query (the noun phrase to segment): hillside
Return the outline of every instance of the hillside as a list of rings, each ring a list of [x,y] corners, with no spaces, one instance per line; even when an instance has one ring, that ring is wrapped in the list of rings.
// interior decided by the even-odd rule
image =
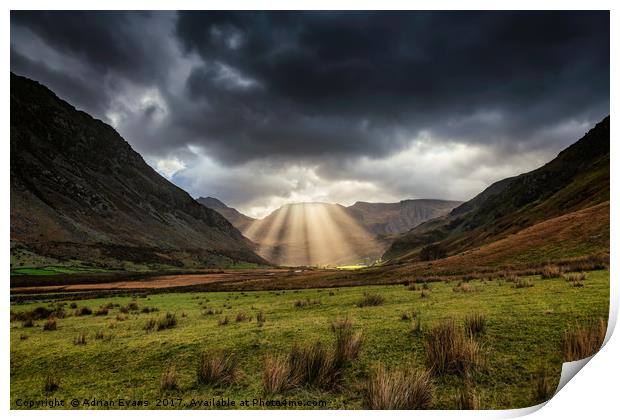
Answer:
[[[347,212],[363,226],[369,231],[376,235],[385,237],[402,233],[426,221],[446,214],[462,203],[458,201],[423,199],[413,199],[411,200],[404,200],[397,203],[378,203],[358,202],[346,208]]]
[[[563,151],[554,159],[542,167],[531,172],[497,182],[471,200],[454,209],[446,216],[423,223],[395,240],[384,255],[384,259],[400,260],[419,259],[419,252],[423,246],[434,243],[452,255],[502,239],[537,223],[594,206],[609,200],[609,177],[610,121],[608,116],[590,130],[584,137]]]
[[[129,269],[146,266],[165,267],[194,267],[228,265],[239,261],[257,263],[265,262],[252,251],[252,244],[220,214],[199,204],[185,192],[168,181],[151,168],[112,127],[76,109],[39,83],[11,73],[11,100],[10,135],[11,157],[10,179],[11,203],[11,258],[12,268],[57,264],[66,264]]]
[[[196,201],[204,206],[216,211],[224,217],[234,226],[241,231],[244,231],[252,223],[257,220],[245,215],[233,208],[228,206],[216,198],[208,197],[199,197]]]

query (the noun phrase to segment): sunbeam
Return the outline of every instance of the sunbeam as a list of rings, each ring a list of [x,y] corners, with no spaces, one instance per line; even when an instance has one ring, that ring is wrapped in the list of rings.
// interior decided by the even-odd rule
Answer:
[[[246,237],[259,244],[257,252],[272,263],[285,266],[317,266],[321,267],[354,264],[378,258],[384,250],[384,246],[360,225],[339,205],[323,203],[296,203],[283,206],[265,218],[252,223],[243,231]]]

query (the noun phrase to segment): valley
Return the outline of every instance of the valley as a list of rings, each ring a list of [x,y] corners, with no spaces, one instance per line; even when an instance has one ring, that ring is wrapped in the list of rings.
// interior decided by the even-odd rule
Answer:
[[[138,401],[173,398],[177,401],[224,399],[294,400],[323,403],[303,408],[497,409],[527,407],[550,399],[557,385],[562,362],[588,357],[599,350],[607,327],[610,275],[609,116],[543,167],[495,182],[470,200],[411,199],[390,203],[356,202],[350,206],[321,202],[296,202],[283,205],[261,219],[254,219],[210,196],[195,199],[151,168],[112,127],[78,110],[38,83],[11,73],[11,267],[10,284],[11,408],[22,399],[67,398],[77,393],[104,401],[125,398]],[[416,387],[416,399],[403,400],[400,390]],[[174,407],[147,408],[198,408],[181,403]]]

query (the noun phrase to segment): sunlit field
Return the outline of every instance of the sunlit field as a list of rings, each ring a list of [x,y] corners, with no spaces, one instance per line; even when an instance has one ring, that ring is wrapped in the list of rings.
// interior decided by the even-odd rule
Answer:
[[[566,332],[595,327],[601,318],[606,322],[609,304],[609,270],[544,279],[539,276],[478,279],[467,282],[441,282],[341,288],[251,292],[171,293],[70,301],[50,301],[11,305],[11,408],[19,408],[17,400],[66,399],[150,401],[148,408],[209,408],[194,402],[223,398],[239,401],[257,399],[310,401],[312,405],[302,408],[382,408],[375,379],[382,373],[395,381],[400,373],[428,375],[415,385],[424,387],[426,399],[418,402],[420,408],[516,408],[534,405],[550,397],[559,380],[561,365],[566,356]],[[329,380],[306,379],[293,382],[289,374],[278,388],[279,367],[285,369],[292,346],[307,348],[320,341],[323,357],[340,352],[347,355]],[[468,351],[466,359],[442,369],[430,354],[439,327],[452,323]],[[231,376],[214,383],[198,363],[229,356]],[[349,352],[336,348],[336,332],[344,319],[351,321],[353,342]],[[168,407],[156,406],[157,400],[163,398]]]

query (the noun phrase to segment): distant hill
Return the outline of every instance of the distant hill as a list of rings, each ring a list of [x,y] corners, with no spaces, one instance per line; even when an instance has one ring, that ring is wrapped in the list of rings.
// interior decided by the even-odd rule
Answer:
[[[58,262],[131,269],[138,266],[177,267],[219,266],[239,262],[265,263],[252,250],[252,244],[220,214],[199,204],[185,192],[168,181],[151,168],[112,127],[76,109],[39,83],[11,73],[10,136],[11,248],[12,268]]]
[[[285,205],[260,220],[250,218],[214,198],[199,198],[198,202],[219,212],[254,242],[258,244],[258,253],[268,260],[281,265],[317,265],[321,266],[348,265],[360,263],[369,264],[377,260],[389,245],[389,238],[404,232],[425,221],[445,214],[461,203],[456,201],[422,199],[418,200],[405,200],[398,203],[376,203],[358,202],[351,206],[345,207],[338,204],[320,203],[298,203]]]
[[[438,200],[428,199],[413,199],[409,200],[404,200],[397,203],[379,203],[357,202],[351,206],[347,207],[347,212],[369,231],[376,235],[385,237],[402,233],[428,220],[444,215],[463,202],[458,201]]]
[[[216,198],[208,197],[200,197],[196,201],[207,207],[216,211],[227,219],[232,224],[241,231],[245,230],[248,226],[250,224],[257,220],[245,215],[233,208],[228,206]]]
[[[384,259],[399,261],[420,259],[420,249],[430,244],[435,244],[449,255],[473,249],[507,237],[542,222],[595,206],[598,214],[608,208],[609,188],[610,118],[606,117],[578,141],[563,151],[554,159],[539,169],[497,182],[471,200],[457,207],[446,216],[431,220],[416,227],[395,240],[384,255]],[[607,219],[607,238],[597,236],[600,250],[605,251],[609,244]],[[557,223],[565,223],[569,220],[588,220],[576,217],[572,218],[559,218]],[[575,237],[572,242],[591,241],[591,238]],[[605,217],[594,217],[591,223],[601,223]],[[565,244],[556,244],[555,248],[562,250]],[[600,226],[604,232],[606,226]]]

